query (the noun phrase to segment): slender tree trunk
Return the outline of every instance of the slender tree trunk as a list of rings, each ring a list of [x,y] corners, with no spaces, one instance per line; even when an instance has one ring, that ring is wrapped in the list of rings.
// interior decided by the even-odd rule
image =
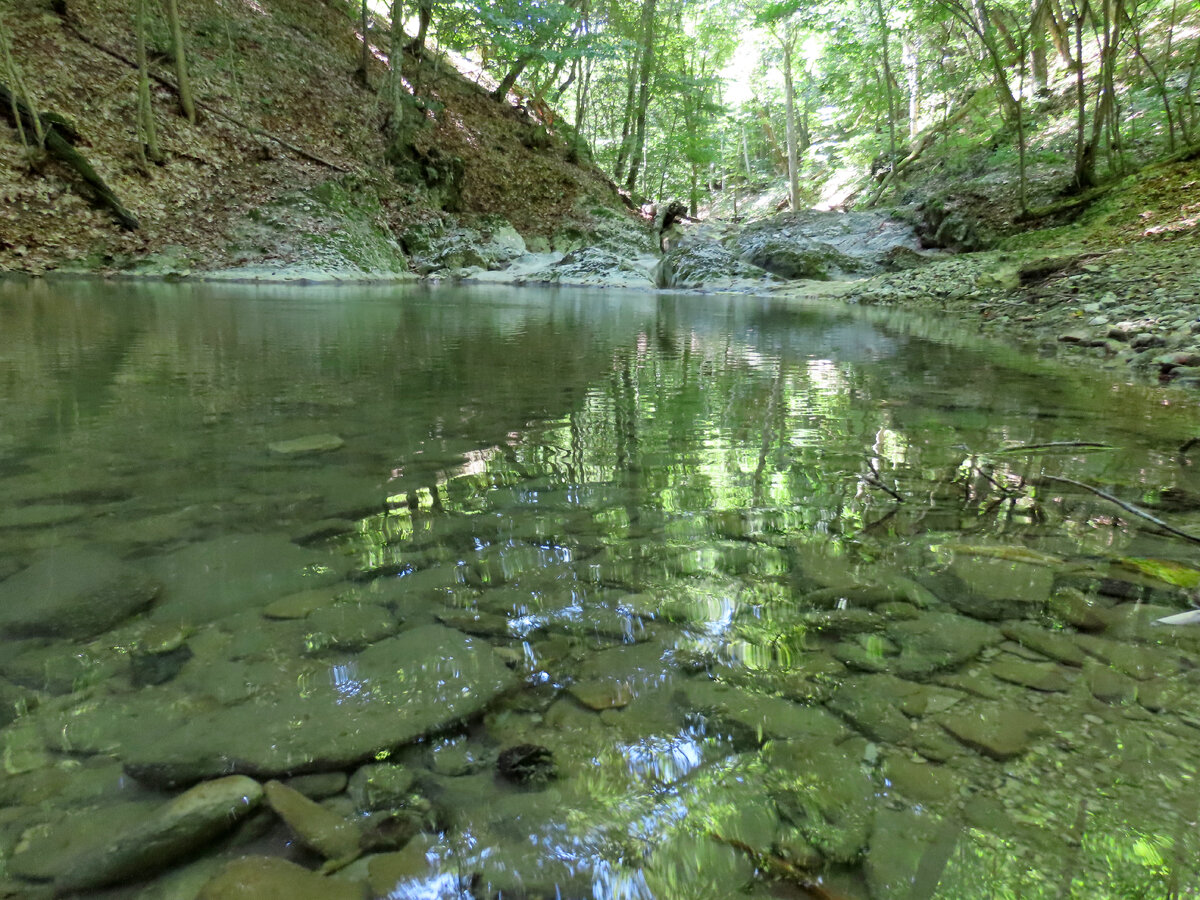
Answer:
[[[1049,78],[1047,51],[1047,21],[1050,12],[1047,0],[1032,0],[1030,24],[1029,61],[1033,84],[1037,93],[1043,93],[1047,90]]]
[[[535,54],[528,53],[518,58],[491,95],[495,100],[504,100],[518,79],[531,62],[535,59]]]
[[[1073,66],[1074,61],[1071,51],[1071,30],[1066,16],[1063,11],[1059,0],[1044,0],[1047,8],[1046,21],[1048,28],[1048,34],[1063,65],[1069,67]]]
[[[145,40],[146,12],[146,0],[135,0],[135,45],[138,70],[138,97],[137,118],[141,140],[146,158],[153,163],[161,163],[163,158],[158,142],[156,125],[153,112]]]
[[[355,80],[364,87],[369,87],[368,73],[369,51],[369,25],[367,0],[361,0],[361,49],[359,65],[355,73]]]
[[[402,26],[402,11],[401,0],[394,0],[391,11],[391,20],[389,38],[389,69],[386,85],[387,109],[386,132],[389,144],[389,155],[395,156],[404,153],[407,129],[407,117],[408,93],[403,83],[402,70],[405,37]]]
[[[634,118],[634,106],[637,94],[637,76],[639,59],[636,55],[627,68],[626,100],[624,104],[622,118],[621,139],[614,167],[614,181],[621,182],[629,156],[631,135]]]
[[[908,141],[914,140],[918,134],[921,110],[920,96],[921,88],[920,55],[921,44],[919,34],[909,34],[903,46],[902,56],[905,72],[906,87],[908,92]]]
[[[875,0],[874,4],[879,26],[882,46],[882,63],[888,109],[889,147],[889,166],[895,163],[897,140],[896,142],[897,119],[894,84],[890,58],[890,31],[887,20],[887,16],[882,0]]]
[[[195,125],[197,118],[187,64],[182,25],[179,13],[177,0],[163,0],[163,7],[166,14],[171,35],[172,53],[178,88],[178,95],[181,113],[189,123]]]
[[[1082,51],[1083,41],[1083,29],[1087,11],[1088,0],[1079,0],[1073,11],[1073,20],[1075,47],[1076,99],[1076,149],[1074,171],[1074,182],[1077,188],[1084,188],[1094,182],[1094,159],[1088,159],[1089,151],[1085,137],[1086,113],[1086,90]]]
[[[20,104],[24,104],[29,114],[28,119],[34,133],[37,147],[45,148],[46,136],[38,111],[37,101],[28,86],[11,52],[8,29],[0,18],[0,69],[13,88],[9,97],[12,110],[13,120],[20,140],[23,146],[28,144],[22,121]]]
[[[630,157],[630,168],[625,184],[628,191],[633,194],[636,188],[638,173],[646,147],[646,122],[650,99],[650,89],[655,67],[655,32],[656,0],[644,0],[641,18],[641,66],[639,75],[638,98],[634,128],[633,145]]]
[[[1175,152],[1177,126],[1174,106],[1164,77],[1155,66],[1145,51],[1139,26],[1135,19],[1136,3],[1132,12],[1125,10],[1125,20],[1135,54],[1142,62],[1155,85],[1163,105],[1168,127],[1168,152]],[[1170,61],[1176,24],[1177,2],[1173,2],[1166,31],[1166,42],[1162,50],[1162,59]]]
[[[794,86],[792,74],[792,54],[795,41],[795,33],[790,22],[783,24],[784,33],[781,39],[783,45],[784,61],[785,109],[788,177],[790,206],[793,211],[798,211],[800,203]]]
[[[433,0],[417,0],[418,14],[418,33],[413,42],[414,54],[419,58],[424,51],[432,16]]]

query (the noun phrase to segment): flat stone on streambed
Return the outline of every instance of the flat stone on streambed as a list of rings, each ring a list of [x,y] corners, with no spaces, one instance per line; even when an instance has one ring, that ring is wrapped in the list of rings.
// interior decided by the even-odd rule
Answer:
[[[365,883],[329,878],[282,859],[267,857],[246,857],[230,863],[201,889],[195,900],[365,900],[367,892]]]
[[[145,567],[164,584],[164,597],[152,616],[161,621],[202,623],[247,609],[260,609],[279,599],[298,592],[311,590],[342,581],[337,571],[338,560],[329,554],[313,548],[301,548],[280,534],[231,534],[191,544],[173,552],[146,560]]]
[[[241,776],[229,776],[195,786],[157,809],[142,803],[120,805],[127,814],[116,808],[104,807],[84,813],[73,813],[51,830],[36,837],[8,860],[9,873],[33,881],[52,881],[56,893],[70,893],[95,889],[130,879],[144,877],[197,850],[228,831],[260,802],[263,792],[257,781]]]
[[[288,457],[304,456],[335,451],[343,447],[345,443],[341,437],[333,434],[315,434],[298,438],[269,443],[268,448],[272,454]]]
[[[990,663],[987,670],[992,676],[1004,681],[1044,692],[1063,692],[1070,688],[1071,682],[1057,665],[1050,663],[1041,663],[1031,662],[1008,656],[997,659]]]
[[[264,787],[267,801],[278,816],[285,822],[289,829],[303,845],[330,860],[344,860],[352,858],[359,853],[361,833],[356,823],[343,817],[308,798],[298,791],[272,779]]]
[[[835,743],[849,737],[852,733],[836,716],[822,708],[802,705],[782,698],[768,697],[698,677],[684,680],[674,696],[675,703],[690,713],[702,715],[715,726],[715,732],[731,733],[736,740],[758,745],[770,738],[787,740],[820,739]]]
[[[1067,665],[1078,667],[1083,665],[1087,657],[1079,647],[1072,636],[1059,632],[1050,631],[1026,622],[1006,623],[1001,629],[1005,636],[1018,643],[1045,656]]]
[[[12,636],[43,636],[86,638],[98,635],[151,605],[160,592],[160,584],[138,569],[104,553],[80,547],[61,547],[46,553],[27,568],[0,583],[0,633]]]
[[[977,703],[958,707],[938,718],[939,724],[964,745],[998,761],[1002,761],[1021,755],[1028,750],[1035,738],[1047,731],[1046,726],[1035,714],[1027,710],[996,704]]]
[[[1160,646],[1150,646],[1110,640],[1090,635],[1081,635],[1076,639],[1084,650],[1119,671],[1135,679],[1144,680],[1173,675],[1180,671],[1182,663],[1179,655],[1176,651]]]
[[[426,625],[385,640],[341,661],[334,669],[300,661],[274,681],[260,684],[250,697],[232,705],[186,712],[179,702],[162,707],[130,705],[118,722],[93,721],[89,727],[106,734],[129,772],[146,783],[168,786],[233,772],[269,777],[345,768],[380,751],[402,746],[482,712],[496,697],[515,686],[517,679],[490,647],[444,626]],[[75,716],[71,727],[85,736],[90,724]],[[114,704],[106,716],[122,716],[122,709]]]
[[[769,792],[783,820],[799,829],[807,841],[829,861],[844,863],[855,859],[866,844],[875,808],[877,790],[871,778],[852,749],[829,742],[810,739],[773,741],[763,748],[762,759],[766,766]]]
[[[835,648],[834,655],[848,666],[870,672],[887,672],[904,677],[921,676],[974,659],[985,647],[1000,643],[1004,636],[997,628],[964,616],[936,612],[923,614],[920,618],[892,623],[885,632],[884,652],[880,653],[859,644],[844,642]],[[891,656],[886,649],[889,644],[899,647],[899,652]]]

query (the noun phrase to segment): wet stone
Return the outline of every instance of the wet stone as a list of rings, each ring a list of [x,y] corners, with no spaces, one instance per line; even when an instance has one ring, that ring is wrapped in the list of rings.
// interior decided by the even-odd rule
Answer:
[[[163,597],[152,616],[158,621],[197,624],[250,609],[260,609],[281,597],[341,581],[333,556],[318,550],[301,548],[280,535],[264,534],[233,534],[189,545],[176,551],[146,560],[146,569],[164,584]]]
[[[478,610],[462,610],[456,609],[439,612],[436,617],[439,621],[448,626],[470,634],[489,637],[509,638],[513,636],[510,626],[511,621],[507,616]]]
[[[403,765],[392,763],[371,763],[358,768],[349,779],[348,791],[357,808],[362,811],[371,811],[403,807],[408,802],[416,781],[415,773]]]
[[[161,586],[142,571],[108,554],[79,547],[62,547],[46,553],[27,568],[0,583],[0,633],[12,636],[58,636],[77,639],[96,636],[149,607],[159,595]]]
[[[115,710],[119,754],[129,771],[150,783],[170,785],[233,771],[265,777],[335,769],[361,761],[379,750],[406,744],[483,711],[492,700],[516,684],[516,678],[488,647],[444,626],[419,627],[379,642],[342,662],[342,677],[331,679],[327,670],[317,670],[297,676],[261,684],[252,699],[223,708],[193,712],[172,721],[170,714],[159,714],[159,727],[148,734],[133,721],[123,727]]]
[[[268,781],[264,787],[266,798],[271,807],[303,845],[330,860],[341,860],[354,856],[359,852],[361,833],[356,823],[346,819],[327,809],[297,791],[277,781]]]
[[[544,746],[532,744],[520,744],[505,748],[500,753],[497,760],[497,771],[504,778],[517,784],[526,785],[543,785],[557,777],[557,768],[551,751]]]
[[[318,609],[333,605],[341,591],[338,585],[289,594],[264,606],[262,610],[263,618],[287,620],[305,618]]]
[[[397,624],[392,616],[385,608],[371,604],[357,604],[352,603],[318,609],[304,619],[305,630],[303,652],[309,655],[318,655],[353,651],[382,640],[396,632]]]
[[[1048,566],[990,557],[971,557],[964,554],[955,555],[950,570],[965,583],[970,591],[980,598],[1002,601],[1016,601],[1023,604],[1043,604],[1049,597],[1054,579],[1053,570]]]
[[[348,778],[344,772],[328,772],[297,776],[289,779],[284,783],[287,787],[300,793],[311,800],[321,800],[341,793],[347,788]]]
[[[944,825],[943,820],[921,809],[894,810],[883,808],[876,815],[865,860],[864,869],[873,900],[909,900],[914,897],[929,896],[936,884],[922,885],[917,884],[922,861],[937,851],[939,843],[945,843],[947,852],[953,849],[954,842],[960,829],[951,823]]]
[[[991,758],[1002,761],[1021,755],[1027,751],[1036,737],[1045,732],[1045,725],[1036,715],[1027,710],[993,704],[977,703],[946,714],[938,718],[938,722],[964,745]]]
[[[831,741],[841,740],[852,734],[836,716],[822,708],[805,706],[780,698],[768,697],[737,689],[717,682],[697,678],[685,680],[675,694],[675,702],[687,712],[701,715],[710,720],[715,733],[730,732],[736,740],[756,745],[769,738],[788,739],[820,738]]]
[[[246,857],[230,863],[201,889],[195,900],[366,900],[367,889],[364,883],[329,878],[282,859],[265,857]]]
[[[419,836],[409,842],[402,850],[374,855],[366,860],[367,881],[373,896],[384,897],[395,895],[405,896],[401,888],[408,883],[426,878],[434,873],[427,855],[433,846],[431,838]]]
[[[1034,663],[1010,657],[997,658],[986,669],[992,676],[1004,681],[1045,692],[1061,692],[1069,689],[1070,681],[1058,666],[1051,664]]]
[[[907,692],[906,682],[888,675],[873,675],[848,679],[834,692],[826,704],[827,708],[839,714],[858,730],[872,740],[888,743],[898,743],[910,736],[911,724],[908,718],[900,712],[896,705]]]
[[[91,511],[87,505],[64,503],[62,504],[34,504],[4,508],[0,513],[0,529],[24,529],[47,528],[64,525],[81,519]]]
[[[895,623],[887,629],[886,635],[900,647],[900,655],[889,662],[888,671],[901,676],[918,676],[958,665],[975,658],[986,647],[1001,642],[1002,636],[998,629],[984,623],[949,613],[928,613],[919,619]]]
[[[1090,662],[1084,666],[1084,677],[1089,690],[1096,699],[1112,705],[1123,705],[1131,703],[1137,699],[1139,691],[1138,681],[1102,663]]]
[[[1103,614],[1103,607],[1094,601],[1089,595],[1074,587],[1061,587],[1054,592],[1048,603],[1048,611],[1066,624],[1071,625],[1084,631],[1101,631],[1107,626]]]
[[[860,757],[828,742],[808,740],[773,741],[763,749],[762,758],[768,774],[767,783],[782,820],[798,829],[809,843],[829,862],[842,863],[854,860],[866,846],[875,805],[876,787],[862,766]]]
[[[634,697],[634,688],[630,683],[616,680],[586,681],[573,684],[568,687],[568,693],[584,706],[595,711],[601,711],[607,709],[618,709],[629,705]]]
[[[333,434],[315,434],[298,438],[269,443],[268,448],[272,454],[288,457],[303,456],[331,452],[342,448],[346,442],[340,437]]]
[[[1179,655],[1174,651],[1164,647],[1142,645],[1110,640],[1090,635],[1080,635],[1078,639],[1080,646],[1089,653],[1117,670],[1138,680],[1142,680],[1173,675],[1180,671],[1181,663]]]
[[[1001,629],[1006,637],[1045,656],[1071,666],[1082,666],[1087,657],[1079,647],[1071,635],[1047,630],[1030,623],[1006,623]]]
[[[12,857],[8,866],[12,873],[35,880],[53,880],[56,892],[65,893],[95,889],[129,879],[140,878],[204,847],[250,813],[262,798],[262,788],[252,779],[233,775],[196,786],[163,805],[125,804],[119,815],[117,809],[101,807],[88,822],[78,814],[67,817],[57,834],[54,830]]]
[[[66,645],[62,641],[34,640],[8,643],[6,653],[0,655],[0,673],[21,686],[58,695],[70,693],[114,678],[126,670],[128,663],[124,657],[110,648],[99,647],[94,644],[84,648]]]
[[[912,747],[921,757],[936,763],[942,763],[963,755],[964,751],[961,744],[953,739],[940,727],[934,723],[932,719],[917,721],[906,745]]]
[[[962,783],[961,779],[952,769],[934,764],[919,762],[897,755],[888,757],[885,768],[886,777],[900,793],[912,800],[939,806],[944,806],[956,798]]]

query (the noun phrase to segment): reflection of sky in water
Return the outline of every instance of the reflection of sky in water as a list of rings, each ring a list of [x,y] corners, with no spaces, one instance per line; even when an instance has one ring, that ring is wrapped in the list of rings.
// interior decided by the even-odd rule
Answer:
[[[330,681],[334,689],[339,695],[339,700],[362,694],[364,687],[364,683],[358,679],[358,666],[356,661],[352,660],[345,663],[332,665],[330,669]]]

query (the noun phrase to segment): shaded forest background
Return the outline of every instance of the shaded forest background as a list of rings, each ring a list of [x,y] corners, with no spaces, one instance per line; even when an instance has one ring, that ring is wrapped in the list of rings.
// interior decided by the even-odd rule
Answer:
[[[238,259],[237,225],[292,191],[335,182],[324,202],[346,205],[403,240],[413,227],[458,218],[497,216],[550,247],[564,228],[586,233],[597,212],[650,201],[681,197],[693,215],[745,216],[786,208],[919,202],[936,221],[947,204],[975,203],[975,215],[994,224],[973,234],[1001,233],[1164,155],[1188,156],[1200,136],[1200,5],[1193,0],[836,0],[753,3],[614,0],[388,3],[326,0],[11,0],[0,19],[0,73],[6,117],[0,127],[0,267],[120,267],[140,255],[177,252],[216,263]],[[52,144],[56,135],[71,145],[131,216],[127,222]],[[958,239],[961,250],[986,239]]]

